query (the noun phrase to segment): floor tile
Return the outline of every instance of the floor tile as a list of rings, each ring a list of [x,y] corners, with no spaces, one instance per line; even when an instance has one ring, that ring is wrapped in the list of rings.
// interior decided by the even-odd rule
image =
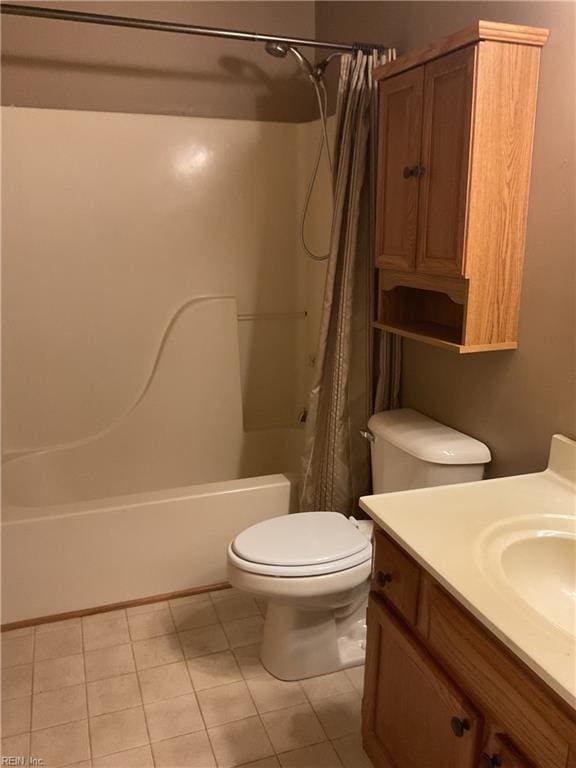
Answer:
[[[97,758],[93,762],[94,768],[154,768],[154,762],[150,745],[144,746]]]
[[[31,694],[32,690],[32,664],[6,668],[2,670],[1,681],[1,686],[2,700],[12,699]]]
[[[86,694],[85,685],[76,685],[52,691],[34,694],[32,705],[32,730],[38,730],[82,720],[87,718]]]
[[[90,717],[140,706],[142,702],[137,677],[135,673],[88,683],[87,687],[88,707]]]
[[[144,702],[149,703],[187,694],[192,692],[192,685],[184,661],[139,671],[139,678]]]
[[[198,657],[187,661],[188,669],[194,688],[198,691],[234,682],[241,681],[243,677],[233,654],[229,651],[222,652]]]
[[[233,596],[248,594],[232,587],[228,587],[223,589],[211,591],[209,595],[213,602],[216,602],[223,599],[228,599]]]
[[[261,616],[256,616],[222,623],[231,647],[234,648],[258,643],[261,641],[264,622]]]
[[[196,603],[196,604],[210,602],[210,596],[208,592],[190,595],[172,599],[168,601],[171,609],[182,605]]]
[[[88,761],[81,761],[81,762],[66,766],[66,768],[93,768],[93,764],[91,760],[86,760]]]
[[[242,673],[245,679],[249,679],[257,677],[269,677],[276,680],[269,674],[260,661],[260,644],[254,644],[234,649],[233,651]]]
[[[339,756],[344,768],[373,768],[372,764],[362,746],[361,734],[357,733],[345,737],[336,739],[332,743]]]
[[[347,693],[313,702],[313,707],[329,738],[336,738],[359,732],[361,728],[361,699],[355,690],[353,693]]]
[[[5,760],[4,765],[11,765],[28,766],[28,762],[30,734],[23,734],[18,736],[2,738],[1,742],[0,755]],[[21,760],[17,764],[14,760],[15,758]],[[9,762],[12,758],[12,763]]]
[[[246,683],[242,681],[197,692],[199,704],[207,727],[219,725],[247,718],[257,713],[256,709]]]
[[[145,705],[146,718],[150,735],[150,741],[154,742],[198,731],[204,729],[204,724],[196,698],[194,694],[190,694],[169,699]]]
[[[81,626],[81,618],[77,617],[67,619],[36,625],[36,635],[44,634],[47,632],[56,631],[74,626],[79,627]]]
[[[85,657],[86,679],[90,681],[127,674],[136,670],[131,644],[126,644],[109,648],[86,652]]]
[[[256,603],[263,617],[267,616],[266,615],[268,605],[268,601],[264,599],[260,598],[255,598]]]
[[[133,643],[133,648],[136,664],[138,670],[169,664],[174,662],[181,661],[183,657],[182,650],[177,635],[169,635],[160,637],[144,640]]]
[[[333,747],[329,742],[323,743],[279,754],[279,760],[282,768],[341,768],[341,763],[337,754]]]
[[[210,743],[206,732],[202,731],[154,743],[152,746],[154,754],[156,768],[215,768],[216,764]]]
[[[34,634],[9,636],[8,633],[4,633],[0,639],[1,655],[1,660],[2,668],[17,666],[31,663],[33,658],[34,638]]]
[[[241,768],[280,768],[280,764],[276,756],[273,756],[265,758],[252,762],[242,764]]]
[[[220,621],[229,621],[252,616],[260,616],[260,610],[254,598],[247,595],[240,594],[231,596],[225,599],[221,599],[214,601],[216,612]]]
[[[125,710],[118,712],[101,715],[90,719],[90,728],[93,756],[98,757],[119,752],[148,744],[148,734],[143,709],[139,707],[134,709]]]
[[[355,690],[350,680],[344,672],[340,671],[334,673],[306,679],[301,681],[301,685],[310,701],[314,701],[340,694],[354,691]]]
[[[2,702],[1,725],[1,733],[3,737],[9,737],[19,735],[30,731],[31,711],[31,698],[29,696]]]
[[[178,631],[202,627],[218,623],[218,618],[212,602],[202,602],[200,603],[187,603],[172,608],[172,614]]]
[[[94,615],[83,618],[82,623],[85,650],[94,650],[119,645],[130,642],[130,637],[126,615],[124,610],[119,611],[109,612]]]
[[[229,649],[229,645],[223,630],[221,626],[219,624],[183,632],[178,635],[186,658],[192,658]]]
[[[365,669],[363,665],[345,670],[345,673],[355,689],[361,694],[363,693],[364,685],[364,673]]]
[[[169,610],[157,611],[128,616],[129,629],[132,640],[135,641],[174,633],[175,629],[171,614]]]
[[[127,617],[159,611],[169,610],[169,605],[168,601],[158,601],[160,602],[149,603],[133,606],[126,609]]]
[[[32,733],[30,753],[31,757],[43,760],[43,768],[54,768],[90,759],[90,751],[87,721],[83,721],[55,727]]]
[[[36,631],[36,626],[32,625],[31,626],[23,627],[5,631],[1,633],[2,639],[34,635]]]
[[[78,654],[70,656],[38,662],[34,666],[34,693],[43,692],[78,684],[84,683],[85,679],[84,666],[84,658],[82,654]]]
[[[286,708],[300,704],[307,703],[306,697],[298,682],[288,682],[266,677],[264,678],[257,678],[248,680],[247,685],[254,700],[257,708],[260,713],[273,711]]]
[[[247,719],[208,729],[209,736],[219,768],[230,768],[275,754],[273,748],[259,718],[254,717]]]
[[[325,741],[326,736],[318,720],[309,704],[305,704],[273,712],[262,714],[261,717],[269,737],[276,751],[281,752],[291,750]]]
[[[82,653],[83,649],[82,642],[82,635],[80,626],[74,625],[52,630],[36,636],[34,657],[36,662],[50,659],[59,658]]]

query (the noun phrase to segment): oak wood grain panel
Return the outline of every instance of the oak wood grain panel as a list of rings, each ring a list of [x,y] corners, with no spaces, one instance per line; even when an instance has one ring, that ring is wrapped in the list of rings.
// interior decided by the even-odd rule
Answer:
[[[549,35],[549,29],[480,20],[466,28],[423,47],[406,53],[395,60],[379,67],[374,70],[374,79],[381,80],[394,76],[456,50],[483,40],[490,40],[505,43],[509,43],[540,47],[546,43]]]
[[[471,354],[492,351],[510,351],[518,348],[518,342],[509,342],[472,345],[466,345],[450,341],[444,337],[451,330],[430,324],[426,327],[408,327],[390,323],[375,321],[372,326],[379,330],[390,332],[404,337],[459,354]]]
[[[380,290],[389,290],[397,286],[403,286],[435,291],[446,294],[455,302],[461,304],[466,304],[468,285],[468,281],[461,278],[446,277],[439,275],[431,275],[419,272],[406,272],[390,270],[380,270],[379,279]]]
[[[425,66],[424,95],[421,161],[425,171],[420,181],[418,215],[417,270],[426,273],[458,276],[462,274],[466,219],[469,155],[476,46],[469,47],[442,57]]]
[[[371,594],[368,611],[368,645],[371,650],[367,658],[363,716],[363,745],[376,767],[383,768],[476,768],[483,725],[481,716],[461,691],[433,660],[424,647],[402,623],[393,616],[378,597]],[[458,718],[469,725],[460,738],[453,733],[451,726],[452,718]]]
[[[490,634],[453,601],[442,589],[435,587],[429,594],[428,631],[428,647],[478,706],[495,722],[499,723],[524,753],[540,768],[566,768],[570,746],[576,744],[576,717],[568,716],[542,684],[538,684],[518,660],[512,658]]]
[[[481,761],[480,768],[490,768],[490,766],[502,766],[502,768],[538,768],[535,764],[524,755],[520,751],[509,736],[500,732],[498,728],[493,728],[486,743],[483,745],[483,756],[485,764]]]
[[[376,227],[376,266],[406,270],[413,270],[415,261],[418,206],[418,180],[414,178],[405,178],[403,174],[404,168],[414,166],[419,163],[422,118],[423,70],[416,70],[384,83],[380,86],[378,96],[378,151]]]
[[[465,274],[470,280],[464,338],[465,346],[516,341],[531,167],[540,49],[532,46],[481,42],[478,47],[474,118],[474,131],[471,158],[465,264]]]
[[[420,576],[420,567],[382,532],[377,529],[374,539],[375,547],[372,589],[391,603],[410,624],[416,624]],[[391,581],[381,581],[381,574],[389,574]]]

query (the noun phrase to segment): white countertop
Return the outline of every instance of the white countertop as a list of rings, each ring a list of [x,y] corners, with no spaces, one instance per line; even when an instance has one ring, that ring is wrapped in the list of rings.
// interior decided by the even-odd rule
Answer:
[[[368,496],[360,500],[360,507],[482,623],[568,703],[576,708],[576,617],[576,560],[576,443],[561,436],[553,436],[548,469],[543,472],[463,484]],[[575,542],[573,568],[568,589],[548,573],[542,584],[555,583],[565,607],[574,600],[574,614],[569,613],[568,626],[553,622],[521,596],[502,569],[500,561],[503,547],[519,533],[523,536],[527,530],[534,538],[561,535],[570,542]],[[542,567],[529,557],[519,565],[528,569]]]

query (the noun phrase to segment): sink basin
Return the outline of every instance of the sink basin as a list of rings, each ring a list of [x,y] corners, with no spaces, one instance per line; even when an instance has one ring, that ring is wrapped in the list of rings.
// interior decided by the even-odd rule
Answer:
[[[558,532],[546,531],[537,533],[507,544],[501,553],[501,568],[510,584],[519,596],[553,624],[572,634],[576,634],[576,537]]]

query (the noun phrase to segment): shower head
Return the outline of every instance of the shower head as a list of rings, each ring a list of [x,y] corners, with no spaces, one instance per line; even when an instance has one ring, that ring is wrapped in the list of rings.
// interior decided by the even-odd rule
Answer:
[[[290,45],[276,41],[270,41],[265,44],[265,49],[268,54],[278,58],[285,58],[289,52],[298,62],[300,67],[304,73],[314,80],[316,79],[316,71],[310,62],[302,55],[298,49]]]
[[[267,53],[277,58],[285,58],[288,52],[288,46],[279,42],[270,41],[265,44],[265,49]]]

